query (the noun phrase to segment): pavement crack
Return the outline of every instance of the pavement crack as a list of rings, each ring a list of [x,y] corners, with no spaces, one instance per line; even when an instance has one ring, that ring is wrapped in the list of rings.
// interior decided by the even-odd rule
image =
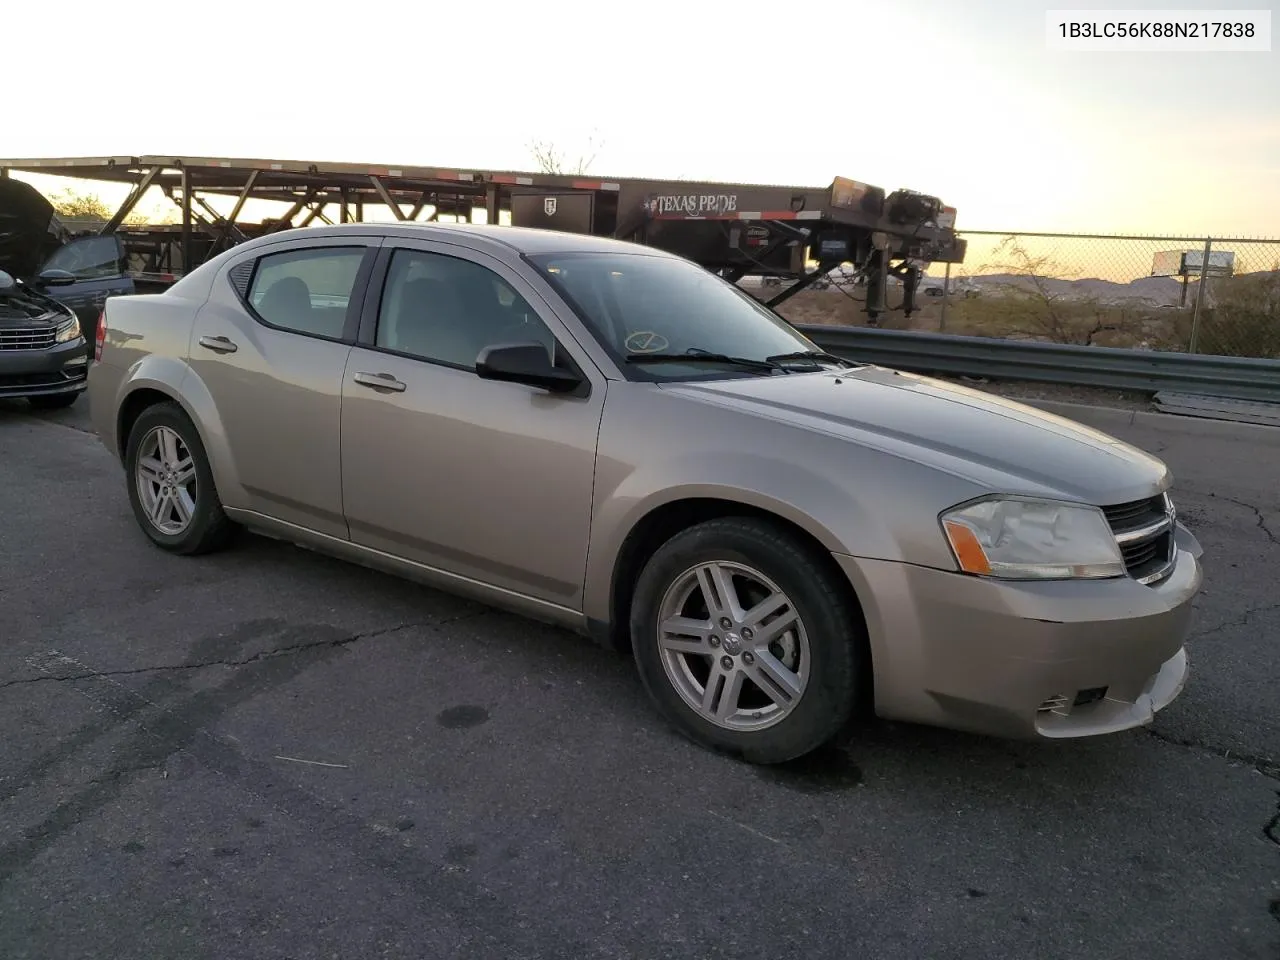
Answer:
[[[489,611],[480,611],[432,621],[404,623],[342,637],[317,641],[306,641],[270,649],[239,659],[215,659],[179,664],[149,666],[117,670],[95,671],[64,675],[49,674],[7,681],[0,684],[0,690],[13,686],[52,682],[67,682],[155,673],[197,670],[213,667],[238,667],[286,656],[291,656],[322,648],[338,648],[365,641],[383,637],[414,628],[430,629],[483,615]]]
[[[1219,497],[1218,499],[1226,501],[1253,511],[1257,519],[1257,525],[1270,541],[1274,545],[1280,545],[1280,536],[1271,530],[1267,524],[1265,516],[1260,508],[1248,502],[1233,498],[1227,497]]]
[[[1262,833],[1265,838],[1280,848],[1280,791],[1277,791],[1277,803],[1275,811],[1263,828]],[[1280,896],[1275,896],[1270,899],[1268,906],[1269,913],[1276,921],[1280,923]]]
[[[156,762],[154,763],[145,763],[110,769],[101,776],[93,777],[88,780],[88,784],[96,784],[113,783],[125,778],[131,778],[135,775],[149,771],[165,770],[165,762]]]
[[[1154,738],[1164,743],[1198,751],[1233,763],[1242,764],[1271,779],[1280,781],[1280,760],[1262,755],[1238,751],[1223,747],[1219,747],[1189,738],[1177,737],[1148,726],[1147,733]]]
[[[1263,835],[1274,844],[1280,847],[1280,791],[1277,791],[1277,805],[1276,810],[1263,829]],[[1279,915],[1276,919],[1280,919]]]
[[[1280,609],[1280,603],[1273,602],[1245,609],[1232,618],[1208,628],[1194,631],[1191,635],[1191,639],[1199,639],[1207,637],[1233,627],[1245,626],[1257,615]]]
[[[1148,727],[1147,732],[1156,739],[1162,742],[1194,750],[1232,762],[1245,764],[1265,777],[1280,781],[1280,761],[1257,754],[1242,753],[1225,748],[1216,747],[1188,738],[1179,738]],[[1261,830],[1263,838],[1280,848],[1280,790],[1276,790],[1277,802],[1274,812]],[[1280,897],[1274,897],[1269,900],[1268,911],[1272,917],[1280,922]]]

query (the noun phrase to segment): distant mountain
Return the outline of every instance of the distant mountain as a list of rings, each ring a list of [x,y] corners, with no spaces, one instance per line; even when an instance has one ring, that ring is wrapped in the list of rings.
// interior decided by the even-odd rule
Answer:
[[[1035,280],[1028,275],[1006,274],[973,275],[967,279],[985,294],[998,295],[1002,288],[1030,291],[1040,288],[1049,296],[1067,299],[1096,300],[1103,303],[1118,305],[1128,303],[1156,306],[1177,306],[1181,298],[1181,281],[1172,277],[1142,277],[1125,284],[1094,278],[1067,280],[1046,277]],[[1193,303],[1199,281],[1192,279],[1187,286],[1187,304]],[[1260,271],[1240,276],[1274,276],[1280,280],[1280,271]]]

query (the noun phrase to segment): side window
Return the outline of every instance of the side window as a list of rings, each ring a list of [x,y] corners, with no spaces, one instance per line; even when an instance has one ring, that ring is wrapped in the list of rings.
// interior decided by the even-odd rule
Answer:
[[[106,279],[118,277],[123,271],[121,249],[118,238],[112,235],[84,237],[75,239],[54,253],[45,264],[43,269],[57,269],[69,271],[79,280]]]
[[[300,333],[340,340],[343,335],[348,305],[365,251],[363,247],[321,247],[266,255],[259,259],[245,297],[258,315],[270,325]]]
[[[495,272],[471,261],[446,255],[403,249],[393,253],[380,306],[376,336],[378,346],[430,360],[473,369],[478,355],[485,347],[501,343],[538,342],[545,345],[554,362],[557,346],[553,335],[526,300]]]

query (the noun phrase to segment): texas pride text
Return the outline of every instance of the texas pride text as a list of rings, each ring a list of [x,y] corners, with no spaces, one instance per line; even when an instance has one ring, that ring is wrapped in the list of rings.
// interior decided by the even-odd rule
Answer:
[[[674,214],[693,217],[721,215],[736,212],[738,208],[738,195],[692,194],[690,195],[659,195],[651,197],[645,204],[652,215]]]

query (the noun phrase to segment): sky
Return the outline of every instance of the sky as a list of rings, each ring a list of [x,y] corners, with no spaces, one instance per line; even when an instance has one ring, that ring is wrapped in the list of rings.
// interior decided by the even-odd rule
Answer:
[[[216,6],[170,4],[160,16],[75,0],[70,5],[20,4],[6,14],[5,34],[48,39],[6,45],[6,75],[31,77],[33,113],[0,126],[0,158],[161,154],[299,159],[532,170],[532,141],[553,143],[568,159],[593,152],[592,174],[826,186],[835,175],[934,194],[958,208],[958,227],[972,229],[1280,237],[1280,42],[1268,53],[1077,53],[1047,49],[1044,11],[1070,5],[1032,0],[814,0],[804,5],[710,0],[456,4],[420,0],[345,8],[221,0]],[[1274,9],[1278,0],[1197,1],[1192,9]],[[48,193],[66,182],[29,177]],[[1078,8],[1129,8],[1096,0]]]

